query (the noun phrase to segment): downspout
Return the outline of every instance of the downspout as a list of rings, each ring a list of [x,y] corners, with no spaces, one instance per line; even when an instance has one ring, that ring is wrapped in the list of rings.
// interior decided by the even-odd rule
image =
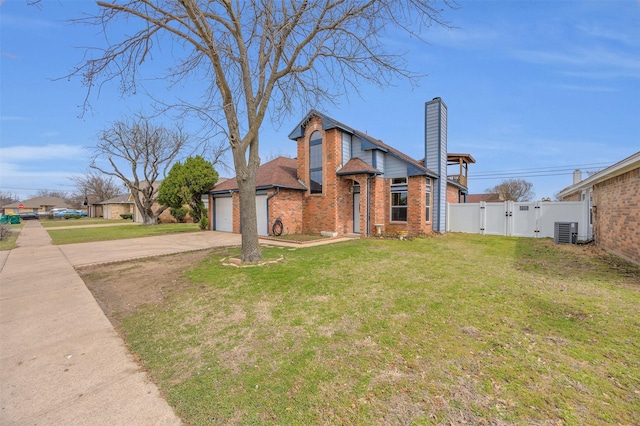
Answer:
[[[269,235],[269,222],[270,224],[269,217],[269,200],[279,194],[280,190],[280,187],[276,187],[276,191],[271,195],[267,197],[266,202],[266,209],[267,235]]]

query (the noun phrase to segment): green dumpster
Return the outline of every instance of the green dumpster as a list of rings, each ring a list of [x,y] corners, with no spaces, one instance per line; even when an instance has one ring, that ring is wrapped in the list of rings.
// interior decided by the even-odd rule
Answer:
[[[20,216],[16,215],[12,215],[11,217],[10,215],[10,223],[13,224],[20,224]]]
[[[0,224],[8,224],[9,222],[9,216],[7,215],[2,215],[0,218]]]

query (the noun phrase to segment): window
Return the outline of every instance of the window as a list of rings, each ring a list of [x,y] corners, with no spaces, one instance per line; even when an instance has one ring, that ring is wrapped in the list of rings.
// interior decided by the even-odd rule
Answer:
[[[322,134],[318,131],[316,131],[311,134],[309,145],[309,167],[310,189],[311,194],[321,194],[322,192],[323,171],[322,150]]]
[[[406,222],[408,216],[407,209],[408,203],[407,180],[406,178],[393,178],[391,182],[391,221],[396,222]]]
[[[426,195],[425,204],[426,222],[430,222],[431,220],[431,213],[430,215],[431,207],[431,179],[427,177],[426,182]]]

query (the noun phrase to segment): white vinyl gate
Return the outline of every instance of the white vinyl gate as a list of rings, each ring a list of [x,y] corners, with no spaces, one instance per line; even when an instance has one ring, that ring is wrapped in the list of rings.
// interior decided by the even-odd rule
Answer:
[[[578,202],[514,202],[510,201],[497,203],[448,203],[448,231],[453,232],[475,233],[482,234],[541,238],[546,237],[554,238],[554,222],[578,222],[578,239],[584,240],[592,238],[592,232],[589,220],[590,213],[587,200]]]

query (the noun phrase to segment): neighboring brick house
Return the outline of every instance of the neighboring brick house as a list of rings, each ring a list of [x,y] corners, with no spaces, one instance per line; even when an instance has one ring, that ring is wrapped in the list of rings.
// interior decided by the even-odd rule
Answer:
[[[464,201],[467,191],[467,164],[475,162],[469,154],[446,154],[446,133],[447,107],[440,98],[436,98],[425,105],[425,159],[421,161],[413,159],[383,142],[339,122],[315,110],[310,111],[288,136],[297,143],[297,159],[280,157],[259,167],[256,182],[256,202],[259,235],[270,235],[275,220],[280,217],[286,233],[317,233],[373,235],[377,233],[406,231],[412,234],[446,231],[446,204]],[[238,185],[234,178],[214,187],[210,193],[210,221],[212,229],[240,233]],[[447,165],[460,166],[460,175],[447,176]]]
[[[43,196],[45,197],[37,197],[22,201],[9,204],[3,206],[3,214],[37,213],[43,213],[55,208],[70,208],[66,201],[64,199],[57,197]]]
[[[103,201],[97,204],[101,206],[103,218],[110,220],[122,219],[121,214],[130,214],[134,212],[134,208],[135,206],[132,198],[130,194],[126,194]]]
[[[466,203],[492,202],[502,202],[504,201],[500,195],[496,193],[485,193],[483,194],[468,194],[466,198]]]
[[[143,223],[142,217],[134,201],[133,195],[129,193],[99,203],[102,207],[102,212],[104,219],[114,220],[117,219],[122,219],[120,215],[133,213],[134,221],[138,223]],[[158,222],[163,223],[174,223],[178,221],[170,214],[170,209],[166,209],[158,216]],[[157,198],[157,191],[162,181],[156,181],[154,184],[155,197]],[[161,206],[156,200],[152,205],[152,210],[157,211]]]
[[[591,220],[589,232],[589,237],[594,239],[597,245],[612,253],[636,263],[640,264],[640,151],[621,161],[580,181],[574,176],[574,184],[560,191],[557,196],[561,201],[574,201],[589,200],[588,206]]]

